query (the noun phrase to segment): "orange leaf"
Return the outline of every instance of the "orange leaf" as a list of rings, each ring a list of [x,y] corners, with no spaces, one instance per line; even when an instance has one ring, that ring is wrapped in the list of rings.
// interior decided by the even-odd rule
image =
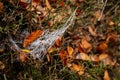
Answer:
[[[68,53],[70,58],[73,58],[73,51],[74,51],[72,47],[68,46],[67,49]]]
[[[66,65],[67,63],[68,55],[67,51],[61,50],[59,53],[59,55],[61,59],[63,64]]]
[[[60,36],[55,42],[55,44],[58,48],[61,44],[61,42],[62,40]]]
[[[104,80],[110,80],[110,78],[107,70],[105,70],[104,75]]]
[[[97,48],[97,50],[100,54],[101,53],[106,51],[108,47],[107,43],[103,42],[100,44],[99,45]]]
[[[60,4],[60,6],[65,6],[65,2],[62,1]]]
[[[82,39],[81,44],[80,43],[81,49],[82,47],[85,51],[86,49],[86,52],[90,52],[92,50],[92,46],[86,39]]]
[[[20,60],[21,62],[25,62],[27,58],[27,54],[26,56],[27,53],[23,52],[20,52]]]
[[[48,0],[44,1],[46,2],[46,7],[50,10],[51,10],[51,6]]]
[[[33,32],[27,37],[25,39],[23,45],[23,47],[25,47],[38,38],[42,33],[42,31],[40,30],[36,30],[38,31]]]

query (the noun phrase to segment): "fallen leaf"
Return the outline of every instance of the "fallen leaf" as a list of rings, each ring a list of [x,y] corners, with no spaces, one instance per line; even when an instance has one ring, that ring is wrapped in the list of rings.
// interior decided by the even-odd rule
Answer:
[[[67,49],[68,53],[70,58],[73,58],[73,53],[74,49],[72,47],[68,46]]]
[[[84,48],[84,51],[89,52],[92,50],[92,46],[86,39],[82,39],[80,45],[83,50]]]
[[[5,68],[5,64],[4,63],[0,61],[0,70],[3,70]]]
[[[104,73],[104,80],[110,80],[110,78],[107,70],[105,70]]]
[[[51,10],[51,6],[48,0],[45,0],[46,6],[49,10]]]
[[[71,64],[71,65],[67,67],[69,68],[74,71],[75,71],[80,75],[84,74],[84,70],[83,66],[82,66],[79,64],[73,64],[75,63]]]
[[[59,53],[59,55],[63,64],[66,65],[67,63],[68,55],[67,51],[63,50],[62,49]]]
[[[21,51],[20,54],[20,60],[21,62],[25,62],[27,58],[27,53]]]
[[[96,36],[96,33],[93,27],[94,26],[89,26],[88,29],[90,33],[92,36]]]
[[[110,21],[109,24],[109,26],[113,26],[115,23],[112,21]]]
[[[75,59],[87,60],[90,61],[91,60],[89,56],[85,53],[80,53],[76,55]]]
[[[101,61],[108,57],[109,57],[109,55],[105,53],[103,53],[99,55],[99,60]]]
[[[95,49],[100,53],[101,53],[105,52],[108,48],[108,46],[106,42],[101,42],[103,43],[100,43],[98,47]]]
[[[109,43],[111,39],[113,44],[114,43],[117,42],[118,36],[116,32],[114,33],[112,33],[108,34],[106,41],[106,43]]]
[[[65,6],[65,2],[62,1],[60,4],[60,6]]]
[[[50,61],[50,56],[51,55],[47,54],[47,59],[49,63]]]
[[[4,50],[0,48],[0,52],[1,54]]]
[[[2,12],[4,6],[2,2],[0,2],[0,12]]]
[[[96,11],[94,14],[95,18],[97,18],[98,19],[101,15],[101,11],[99,10],[100,11]]]
[[[21,51],[27,53],[31,51],[27,49],[22,49]]]
[[[48,53],[52,53],[54,50],[53,46],[52,48],[51,46],[48,50]]]
[[[23,45],[23,47],[25,47],[38,38],[42,33],[42,31],[40,30],[36,30],[38,31],[33,32],[27,37],[25,39]]]
[[[62,38],[60,37],[55,41],[55,44],[58,48],[61,44]]]
[[[91,60],[92,61],[97,62],[101,61],[99,59],[99,56],[97,55],[92,55],[90,56]]]

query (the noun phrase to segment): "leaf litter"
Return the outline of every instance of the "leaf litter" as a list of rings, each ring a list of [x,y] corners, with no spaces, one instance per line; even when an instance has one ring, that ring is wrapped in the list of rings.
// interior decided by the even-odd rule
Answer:
[[[73,18],[75,15],[75,13],[68,19],[64,26],[56,30],[50,31],[46,30],[42,28],[31,31],[30,35],[24,36],[24,40],[22,40],[22,42],[23,46],[20,46],[10,35],[8,40],[11,44],[10,48],[14,51],[19,52],[19,58],[21,63],[27,62],[28,57],[28,53],[30,53],[36,60],[36,58],[44,60],[46,57],[49,64],[52,60],[51,56],[56,50],[58,55],[56,56],[60,57],[60,59],[63,65],[68,67],[68,69],[69,69],[76,72],[79,76],[84,75],[87,73],[87,69],[85,65],[82,64],[86,61],[94,64],[92,65],[98,65],[102,62],[104,66],[116,67],[116,64],[118,64],[117,60],[114,55],[116,54],[114,50],[115,50],[115,45],[116,47],[119,43],[119,35],[117,31],[111,32],[113,31],[106,28],[117,26],[116,25],[115,21],[111,20],[105,21],[109,23],[107,23],[103,22],[108,18],[105,18],[107,14],[102,13],[102,10],[94,11],[96,13],[92,13],[92,18],[89,13],[88,15],[84,14],[83,10],[80,8],[81,10],[78,8],[77,12],[75,9],[76,15],[80,10],[80,16],[74,18],[79,22],[79,24],[73,26],[77,28],[74,28],[72,31],[72,27],[68,27],[73,23]],[[52,0],[45,0],[45,4],[43,5],[41,0],[33,0],[31,1],[33,2],[28,2],[32,0],[29,0],[27,3],[25,0],[20,0],[20,6],[25,9],[29,12],[30,10],[33,14],[35,10],[36,11],[37,11],[35,16],[37,16],[32,19],[34,23],[42,23],[42,21],[46,19],[45,18],[49,17],[49,11],[55,14],[50,14],[55,17],[53,20],[48,21],[48,24],[51,28],[55,23],[60,22],[61,22],[63,18],[64,17],[60,15],[56,16],[56,12],[53,11],[55,11],[51,4]],[[106,69],[102,75],[102,79],[106,80],[110,80],[110,77],[108,71]],[[83,6],[78,3],[84,2],[83,0],[78,1],[74,1],[70,0],[70,1],[72,5],[81,6]],[[82,22],[81,15],[83,18],[86,17],[88,19],[88,24],[82,25],[84,22],[79,25]],[[66,3],[65,1],[61,1],[59,6],[57,7],[63,8],[61,7],[66,7]],[[0,11],[3,11],[3,7],[4,7],[2,3],[0,3]],[[3,53],[4,51],[1,47],[0,49],[1,49],[0,53]],[[99,2],[96,4],[100,3],[104,3],[105,2]],[[90,21],[88,17],[89,16],[91,17]],[[10,3],[14,4],[14,1]],[[101,18],[99,21],[95,21]],[[81,19],[81,20],[77,20],[78,18]],[[69,9],[70,9],[68,5],[67,7]],[[105,3],[104,7],[106,7]],[[101,25],[102,23],[102,27],[101,29]],[[37,27],[33,27],[31,28],[35,28]],[[57,3],[58,0],[56,0]],[[89,3],[85,2],[86,3],[88,4]],[[65,35],[62,34],[66,33],[65,34]],[[4,69],[4,68],[5,67],[1,68]],[[40,46],[37,45],[39,44]],[[21,49],[24,48],[26,49]]]

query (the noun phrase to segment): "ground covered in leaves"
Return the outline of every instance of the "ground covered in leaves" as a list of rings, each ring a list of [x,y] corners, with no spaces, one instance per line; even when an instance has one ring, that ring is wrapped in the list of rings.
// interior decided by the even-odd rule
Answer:
[[[0,80],[120,80],[120,0],[31,0],[27,0],[29,1],[23,0],[0,0]],[[29,50],[25,48],[39,37],[45,30],[50,30],[51,32],[57,30],[63,26],[76,8],[77,8],[74,20],[64,34],[58,38],[53,46],[49,48],[46,56],[43,61],[38,60],[28,56]],[[11,37],[17,45],[22,49],[21,51],[14,45],[11,44],[10,39]]]

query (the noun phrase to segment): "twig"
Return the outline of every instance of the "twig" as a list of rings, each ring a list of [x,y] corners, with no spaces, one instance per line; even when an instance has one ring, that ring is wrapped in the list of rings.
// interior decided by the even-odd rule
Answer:
[[[100,21],[103,15],[103,13],[105,9],[107,2],[107,0],[106,0],[103,6],[103,8],[101,12],[100,17],[99,16],[98,21]]]

